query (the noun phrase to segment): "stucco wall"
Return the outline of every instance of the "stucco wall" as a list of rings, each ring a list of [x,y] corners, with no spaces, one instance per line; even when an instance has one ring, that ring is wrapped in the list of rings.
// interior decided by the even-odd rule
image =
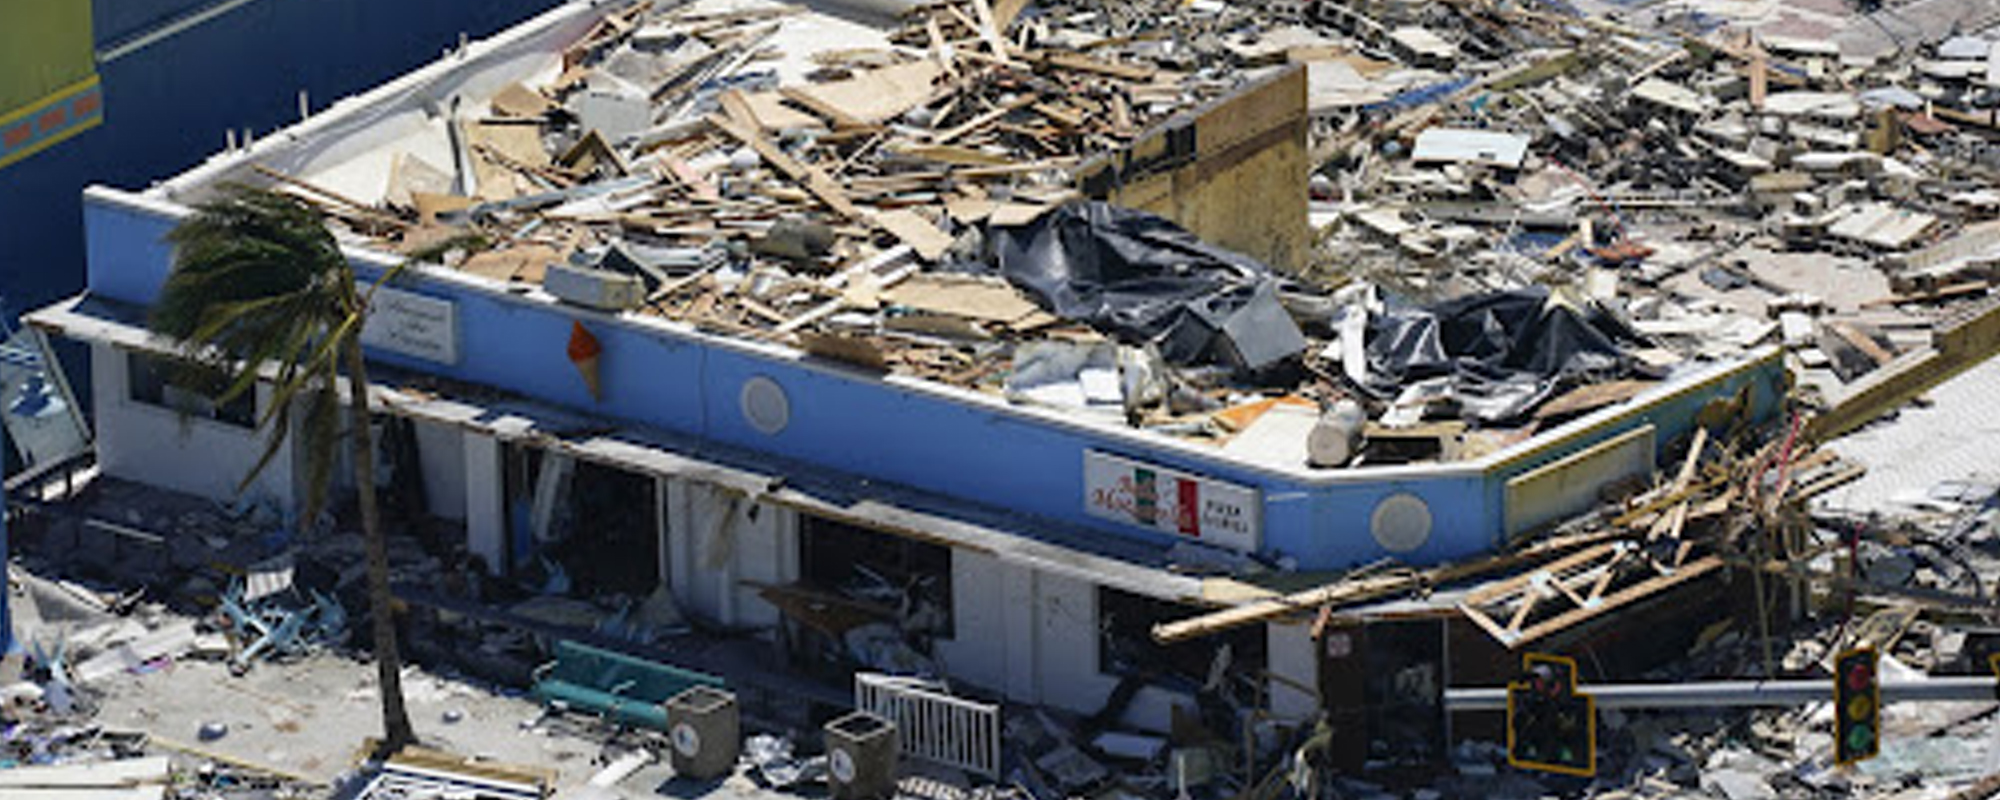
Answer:
[[[264,442],[258,431],[208,419],[184,418],[175,411],[129,399],[126,352],[100,343],[91,347],[91,366],[94,384],[93,401],[98,461],[104,474],[229,503],[239,500],[237,486],[262,454]],[[289,441],[245,493],[251,499],[266,498],[286,509],[294,502],[293,444]],[[259,408],[268,402],[268,389],[259,386]]]

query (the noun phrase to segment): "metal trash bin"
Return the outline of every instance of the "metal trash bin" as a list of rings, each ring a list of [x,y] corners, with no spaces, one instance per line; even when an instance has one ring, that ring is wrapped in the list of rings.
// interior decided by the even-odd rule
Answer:
[[[677,776],[706,780],[726,776],[732,773],[741,752],[740,714],[735,693],[705,685],[695,685],[669,698],[665,704],[666,721],[671,742],[670,764]]]
[[[827,723],[823,730],[828,762],[830,793],[833,800],[880,800],[894,795],[897,783],[898,752],[896,724],[889,719],[863,711],[857,711]]]

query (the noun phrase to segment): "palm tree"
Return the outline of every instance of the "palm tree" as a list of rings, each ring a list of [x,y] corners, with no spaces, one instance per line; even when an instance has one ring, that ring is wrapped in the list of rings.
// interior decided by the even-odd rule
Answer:
[[[173,267],[149,319],[152,329],[176,340],[191,364],[228,377],[219,402],[226,403],[256,389],[260,375],[270,376],[275,386],[271,403],[258,420],[266,435],[265,450],[238,487],[247,487],[278,453],[293,427],[295,408],[306,474],[302,520],[315,520],[327,501],[341,438],[338,388],[344,371],[349,399],[349,439],[366,548],[368,590],[384,728],[383,753],[391,752],[415,740],[400,684],[401,667],[388,580],[387,548],[377,503],[367,375],[359,339],[367,299],[318,210],[286,194],[234,184],[203,203],[166,237],[176,248]]]

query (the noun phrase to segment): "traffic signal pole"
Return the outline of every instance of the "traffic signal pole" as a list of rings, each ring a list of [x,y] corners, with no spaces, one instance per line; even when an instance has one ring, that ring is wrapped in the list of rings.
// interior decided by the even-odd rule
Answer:
[[[1783,680],[1698,682],[1687,683],[1578,685],[1575,691],[1593,696],[1597,709],[1663,709],[1733,707],[1782,707],[1834,700],[1829,678]],[[1940,676],[1920,680],[1880,683],[1880,699],[1883,704],[1913,702],[2000,701],[2000,687],[1994,676]],[[1504,687],[1447,688],[1443,700],[1447,711],[1506,711],[1508,690]]]

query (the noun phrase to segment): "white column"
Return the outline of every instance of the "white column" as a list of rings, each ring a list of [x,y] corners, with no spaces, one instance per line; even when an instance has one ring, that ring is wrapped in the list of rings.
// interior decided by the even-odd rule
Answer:
[[[499,442],[491,436],[468,432],[463,437],[465,480],[465,519],[468,551],[483,559],[491,573],[498,574],[504,569],[507,549],[507,530],[505,508],[505,486],[502,465],[502,449]]]
[[[998,567],[1001,584],[1002,610],[1002,637],[1005,641],[1005,691],[1010,699],[1030,703],[1040,703],[1040,686],[1037,654],[1040,648],[1039,629],[1039,601],[1035,571],[1017,563],[1001,563]]]
[[[1293,686],[1317,687],[1317,649],[1310,633],[1311,625],[1302,621],[1293,623],[1274,622],[1267,625],[1267,659],[1269,672],[1290,681],[1271,680],[1269,684],[1271,710],[1288,719],[1309,719],[1316,711],[1316,696]]]

